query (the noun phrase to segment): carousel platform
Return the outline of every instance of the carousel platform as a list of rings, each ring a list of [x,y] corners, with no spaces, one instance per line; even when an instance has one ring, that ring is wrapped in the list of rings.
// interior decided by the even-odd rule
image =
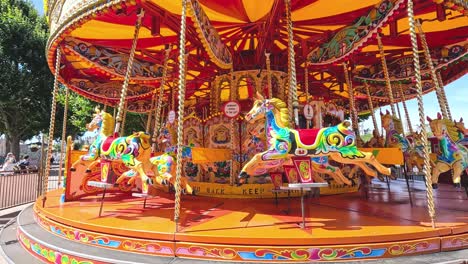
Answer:
[[[367,260],[415,255],[464,249],[468,248],[468,217],[467,198],[465,192],[443,184],[434,193],[437,215],[437,229],[432,229],[427,213],[424,185],[421,181],[412,183],[413,207],[410,204],[404,181],[392,181],[390,190],[382,183],[374,182],[369,190],[368,200],[358,193],[352,193],[307,199],[305,228],[300,227],[302,221],[300,198],[281,199],[276,206],[274,199],[226,199],[192,196],[183,196],[181,204],[181,215],[178,232],[175,232],[173,195],[165,193],[148,199],[144,208],[142,198],[113,195],[106,197],[101,217],[98,216],[100,203],[99,197],[89,197],[76,202],[59,203],[60,191],[49,192],[46,207],[42,207],[41,199],[19,216],[17,234],[19,243],[35,257],[47,262],[62,263],[64,259],[100,263],[160,263],[150,259],[158,257],[175,257],[208,260],[255,262],[295,262]]]

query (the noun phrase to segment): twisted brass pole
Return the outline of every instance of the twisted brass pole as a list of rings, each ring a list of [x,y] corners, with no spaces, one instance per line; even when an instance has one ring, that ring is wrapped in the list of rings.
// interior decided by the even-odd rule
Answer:
[[[387,93],[389,97],[391,110],[393,116],[396,117],[396,113],[394,105],[394,99],[391,84],[390,78],[386,61],[383,47],[380,35],[378,34],[377,33],[377,38],[379,51],[383,70],[386,83]]]
[[[151,124],[153,112],[153,107],[155,103],[155,93],[156,95],[155,91],[152,96],[152,99],[150,105],[150,109],[147,114],[146,128],[145,129],[146,133],[150,134]]]
[[[443,81],[441,75],[440,71],[438,71],[437,73],[439,84],[440,82],[440,88],[441,95],[445,106],[446,112],[447,110],[447,115],[450,120],[452,120],[452,117],[450,109],[446,95]]]
[[[308,74],[308,63],[306,60],[304,70],[304,87],[306,95],[306,104],[309,104],[309,91]],[[306,126],[307,130],[309,127],[310,120],[306,120],[307,125]],[[314,115],[317,115],[319,113],[314,113]],[[315,124],[314,125],[315,127]]]
[[[133,66],[135,52],[137,44],[139,32],[141,26],[141,22],[144,15],[144,11],[145,10],[141,9],[136,21],[134,33],[133,40],[129,56],[129,58],[123,84],[121,91],[120,99],[118,107],[117,120],[116,125],[114,131],[116,133],[120,131],[120,127],[123,119],[123,114],[125,105],[125,101],[127,96],[128,86]]]
[[[235,181],[234,170],[234,159],[235,149],[234,151],[235,146],[236,146],[234,141],[235,139],[235,118],[231,118],[230,121],[230,135],[231,140],[230,144],[231,150],[231,156],[230,177],[230,186],[234,185]],[[231,81],[230,99],[231,101],[235,99],[235,91],[238,89],[234,89],[234,70],[232,65],[230,72],[230,83]]]
[[[67,119],[68,106],[69,98],[69,90],[66,86],[65,89],[66,90],[65,99],[64,113],[63,120],[62,133],[61,142],[61,150],[59,164],[58,184],[59,187],[61,185],[62,177],[62,170],[64,154],[66,147],[66,139]]]
[[[120,134],[123,135],[125,134],[125,127],[127,115],[127,110],[128,104],[126,101],[124,104],[123,114],[122,114],[123,116],[120,128]]]
[[[161,81],[160,86],[157,103],[157,108],[155,112],[155,120],[153,133],[152,138],[152,151],[155,152],[156,150],[156,138],[159,132],[160,128],[160,122],[161,112],[164,94],[164,88],[166,80],[167,75],[168,59],[169,61],[170,48],[167,48],[165,52],[165,58],[163,72]]]
[[[346,61],[343,65],[345,80],[348,87],[349,98],[350,104],[350,115],[352,122],[352,127],[356,134],[356,137],[359,138],[360,132],[359,134],[358,117],[357,110],[355,106],[355,102],[354,91],[353,87],[352,82],[349,77],[348,67]]]
[[[365,80],[364,85],[366,90],[366,94],[368,99],[368,103],[370,108],[371,114],[372,119],[374,127],[374,131],[376,131],[377,136],[380,136],[379,133],[378,127],[374,111],[374,108],[370,92],[370,89],[368,84]]]
[[[271,72],[271,68],[270,53],[267,53],[265,52],[266,59],[267,75],[268,94],[268,98],[272,98],[273,97],[272,88]]]
[[[56,52],[56,58],[54,78],[54,83],[52,95],[51,111],[49,131],[48,138],[48,144],[47,142],[48,149],[46,157],[46,165],[44,175],[43,185],[42,192],[43,196],[42,201],[43,208],[44,207],[47,199],[47,194],[49,181],[49,177],[51,165],[51,160],[53,149],[53,143],[55,123],[56,107],[56,103],[59,85],[59,79],[58,81],[59,76],[61,57],[61,50],[59,45]]]
[[[299,125],[298,110],[297,85],[296,74],[295,55],[293,37],[293,30],[291,14],[291,0],[285,0],[286,10],[287,29],[288,35],[288,71],[289,83],[288,106],[289,114],[293,114],[294,119],[294,123],[298,126]]]
[[[407,123],[409,132],[410,136],[411,135],[414,133],[411,122],[408,109],[407,108],[405,95],[403,91],[402,85],[400,83],[399,85],[399,89],[400,95],[402,99],[403,108],[405,113]]]
[[[413,7],[413,0],[408,0],[407,6],[407,10],[409,19],[409,24],[411,43],[412,45],[413,61],[415,72],[416,84],[418,107],[419,111],[419,115],[421,126],[421,139],[423,147],[424,167],[425,178],[429,217],[431,218],[432,226],[435,229],[435,209],[432,190],[432,181],[430,173],[430,162],[428,150],[428,144],[426,128],[425,124],[424,111],[421,74],[420,70],[420,63],[419,59],[417,38],[415,25],[415,21]]]
[[[402,118],[400,109],[398,101],[396,104],[397,108],[398,117],[402,123]],[[403,132],[402,130],[403,135],[405,135],[405,131],[403,126],[402,128]]]
[[[307,61],[305,62],[304,71],[304,87],[306,95],[306,103],[309,103],[309,90],[308,71],[308,66],[309,66]]]
[[[444,119],[448,119],[448,115],[447,112],[441,92],[440,84],[438,79],[436,73],[432,60],[429,49],[424,32],[423,32],[421,24],[417,20],[416,22],[416,26],[418,30],[418,34],[421,41],[422,46],[424,50],[425,60],[429,67],[431,73],[431,77],[436,90],[436,94],[441,111]]]
[[[178,102],[178,115],[177,138],[177,144],[176,167],[175,195],[175,199],[174,220],[177,233],[178,231],[178,223],[180,215],[180,200],[181,190],[180,185],[182,174],[182,164],[183,130],[183,126],[184,108],[185,98],[186,76],[186,58],[185,54],[186,46],[186,28],[187,6],[187,0],[182,0],[182,9],[181,20],[180,39],[179,48],[180,52],[179,57],[179,84],[178,91],[179,89]]]

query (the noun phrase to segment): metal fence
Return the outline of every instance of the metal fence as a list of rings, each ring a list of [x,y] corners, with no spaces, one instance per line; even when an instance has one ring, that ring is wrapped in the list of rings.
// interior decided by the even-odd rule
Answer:
[[[40,174],[38,172],[30,173],[26,171],[22,172],[12,172],[5,171],[0,174],[0,210],[24,204],[35,201],[41,192],[42,187]]]
[[[32,202],[33,202],[41,195],[43,186],[43,174],[39,171],[32,172],[25,170],[21,171],[4,171],[0,172],[0,210],[9,208]],[[54,166],[56,167],[51,169],[48,179],[48,191],[58,189],[59,187],[58,166]]]

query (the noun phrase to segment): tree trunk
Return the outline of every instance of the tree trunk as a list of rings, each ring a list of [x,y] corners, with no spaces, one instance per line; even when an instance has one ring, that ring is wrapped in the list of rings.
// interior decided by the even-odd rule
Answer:
[[[5,137],[5,153],[6,151],[5,155],[9,152],[11,152],[10,143],[10,138],[8,134],[6,132]]]
[[[10,151],[15,155],[16,159],[16,161],[19,161],[20,157],[20,140],[19,136],[14,135],[9,137],[10,143]]]

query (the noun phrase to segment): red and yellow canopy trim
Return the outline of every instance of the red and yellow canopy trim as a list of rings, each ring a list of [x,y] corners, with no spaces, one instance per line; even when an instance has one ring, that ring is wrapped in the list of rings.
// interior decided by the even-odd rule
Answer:
[[[232,56],[229,50],[223,42],[216,29],[212,26],[210,21],[208,17],[205,13],[203,9],[200,5],[197,0],[188,0],[188,9],[191,15],[195,27],[199,37],[202,43],[210,58],[215,64],[221,68],[226,69],[232,68],[232,62],[233,64]]]
[[[367,41],[373,39],[376,35],[378,30],[386,24],[386,23],[403,4],[405,0],[384,0],[377,5],[365,16],[361,16],[353,25],[345,27],[339,31],[327,42],[316,48],[309,53],[307,57],[311,65],[323,65],[347,61],[352,54],[359,51],[359,49],[363,48]]]

